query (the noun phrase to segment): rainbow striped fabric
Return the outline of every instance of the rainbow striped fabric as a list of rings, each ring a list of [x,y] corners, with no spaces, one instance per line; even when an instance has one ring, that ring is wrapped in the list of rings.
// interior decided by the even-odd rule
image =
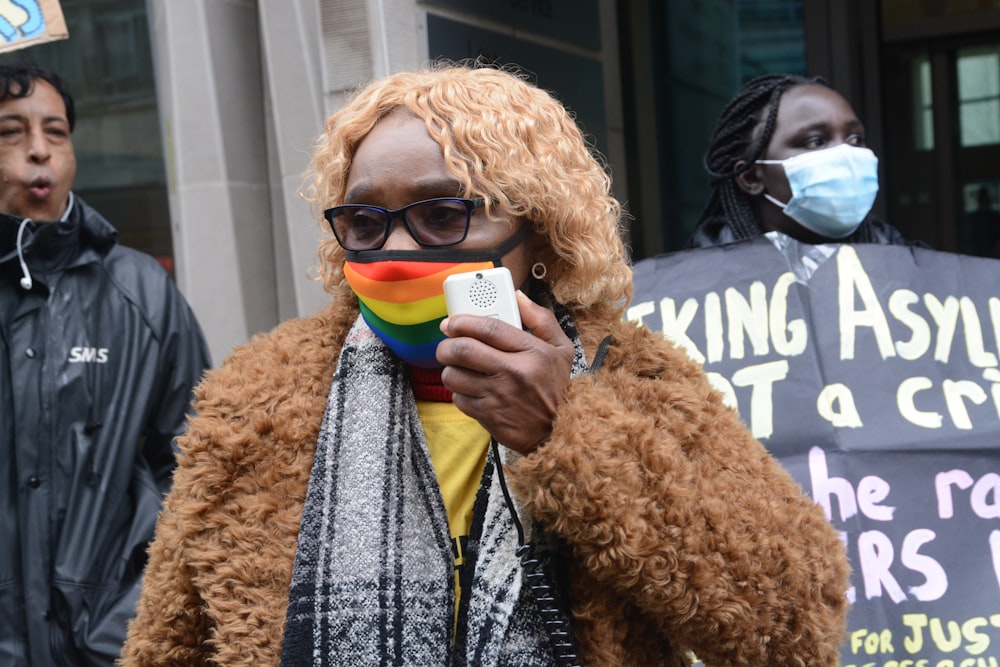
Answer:
[[[362,314],[366,322],[394,353],[409,364],[429,369],[438,366],[435,356],[437,345],[444,337],[438,325],[447,315],[443,286],[446,277],[453,274],[490,268],[494,267],[493,261],[474,262],[380,261],[369,263],[346,262],[344,268],[345,277],[359,299]]]

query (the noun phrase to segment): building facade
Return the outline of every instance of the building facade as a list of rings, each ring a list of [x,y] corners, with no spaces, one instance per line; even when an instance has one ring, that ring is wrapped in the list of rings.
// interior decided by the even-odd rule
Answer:
[[[27,57],[57,69],[68,80],[78,103],[78,192],[121,229],[123,242],[156,255],[172,272],[202,322],[216,363],[238,344],[288,318],[315,312],[327,299],[312,275],[318,239],[324,232],[299,194],[312,145],[325,119],[356,86],[384,74],[425,64],[434,58],[478,58],[518,65],[570,107],[596,148],[606,156],[616,192],[631,215],[629,238],[635,260],[682,247],[709,195],[701,161],[719,111],[745,80],[759,73],[779,71],[822,75],[854,104],[880,161],[881,191],[875,208],[908,236],[943,250],[990,254],[1000,192],[1000,0],[362,0],[60,0],[71,37],[66,41],[38,46],[3,58]]]

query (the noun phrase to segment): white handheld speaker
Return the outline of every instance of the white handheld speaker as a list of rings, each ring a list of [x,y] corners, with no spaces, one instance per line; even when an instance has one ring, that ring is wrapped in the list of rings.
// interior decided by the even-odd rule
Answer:
[[[521,324],[512,278],[509,270],[504,266],[495,268],[456,274],[447,277],[444,282],[445,299],[449,315],[454,315],[462,313],[497,318],[519,328]]]

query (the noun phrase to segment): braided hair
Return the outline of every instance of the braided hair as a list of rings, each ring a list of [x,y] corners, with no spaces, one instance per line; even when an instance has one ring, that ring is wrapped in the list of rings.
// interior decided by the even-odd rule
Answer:
[[[830,85],[820,77],[811,78],[790,74],[767,74],[755,78],[746,83],[742,89],[724,108],[717,122],[709,148],[704,158],[704,164],[713,192],[700,217],[699,227],[721,220],[728,224],[737,239],[753,238],[763,233],[754,213],[750,196],[740,188],[736,181],[737,176],[752,168],[768,146],[774,131],[780,98],[787,90],[802,85]],[[734,166],[741,160],[746,162],[738,171]]]

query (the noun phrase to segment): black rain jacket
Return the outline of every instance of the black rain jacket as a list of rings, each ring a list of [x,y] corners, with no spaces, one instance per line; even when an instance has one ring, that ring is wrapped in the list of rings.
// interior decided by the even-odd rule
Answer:
[[[138,594],[149,541],[175,464],[174,438],[184,428],[193,388],[211,362],[195,316],[169,276],[152,257],[116,244],[117,231],[99,214],[76,196],[66,221],[26,224],[21,245],[32,284],[27,290],[21,284],[25,274],[16,248],[21,219],[0,213],[0,666],[111,665],[119,654]]]

